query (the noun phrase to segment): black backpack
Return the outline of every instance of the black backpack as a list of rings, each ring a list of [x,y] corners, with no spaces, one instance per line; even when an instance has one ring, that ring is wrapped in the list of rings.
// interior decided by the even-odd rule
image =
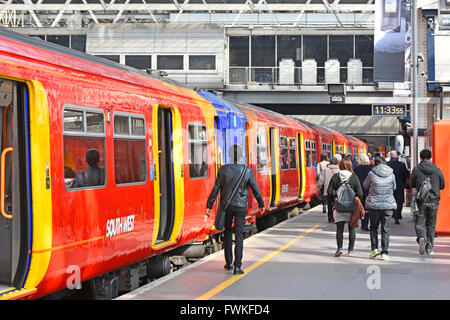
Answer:
[[[336,201],[335,203],[336,211],[341,212],[352,212],[356,210],[356,203],[355,196],[356,196],[355,192],[348,182],[347,183],[348,180],[345,182],[337,189],[336,194]]]
[[[417,199],[418,201],[426,203],[427,202],[430,200],[432,186],[431,183],[431,178],[429,175],[422,183],[418,191],[417,195]]]

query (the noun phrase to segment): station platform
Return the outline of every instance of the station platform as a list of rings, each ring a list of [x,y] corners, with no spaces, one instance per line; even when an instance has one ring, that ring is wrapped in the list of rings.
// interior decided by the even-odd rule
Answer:
[[[370,248],[370,237],[368,232],[357,229],[355,254],[348,257],[346,249],[341,257],[333,257],[336,250],[335,224],[327,222],[327,218],[320,206],[295,216],[245,240],[243,263],[244,275],[236,275],[223,269],[224,262],[223,251],[216,252],[192,264],[120,297],[116,300],[294,300],[328,300],[355,299],[359,300],[424,299],[450,299],[450,237],[436,237],[434,255],[419,255],[410,208],[404,208],[403,217],[398,226],[392,223],[389,250],[391,258],[387,261],[369,258]],[[346,226],[344,233],[344,250],[348,243],[348,231]]]

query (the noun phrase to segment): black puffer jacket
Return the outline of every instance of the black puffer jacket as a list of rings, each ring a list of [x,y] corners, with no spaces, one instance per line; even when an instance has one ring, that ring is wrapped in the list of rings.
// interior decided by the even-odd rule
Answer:
[[[221,197],[220,202],[223,206],[232,193],[244,166],[243,164],[227,164],[220,168],[213,188],[207,202],[207,208],[211,209],[219,191],[221,191]],[[246,209],[248,204],[249,188],[251,188],[260,208],[264,208],[264,202],[254,176],[252,169],[248,167],[239,187],[229,205],[229,207]]]
[[[430,203],[438,204],[440,199],[440,190],[445,189],[445,183],[443,175],[441,170],[435,165],[430,161],[426,160],[419,163],[413,170],[411,174],[410,181],[410,186],[414,189],[419,190],[423,181],[429,176],[430,176],[432,188],[430,194]]]

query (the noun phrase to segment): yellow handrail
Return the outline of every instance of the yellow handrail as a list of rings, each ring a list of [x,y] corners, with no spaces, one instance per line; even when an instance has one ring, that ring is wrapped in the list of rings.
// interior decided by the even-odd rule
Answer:
[[[0,187],[0,210],[3,217],[7,219],[12,219],[12,214],[7,214],[5,210],[5,158],[7,153],[13,151],[13,147],[8,147],[3,150],[1,154],[1,166]]]

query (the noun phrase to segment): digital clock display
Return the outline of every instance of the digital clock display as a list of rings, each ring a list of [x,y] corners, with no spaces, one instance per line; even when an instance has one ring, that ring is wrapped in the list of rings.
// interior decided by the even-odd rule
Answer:
[[[392,105],[388,104],[384,105],[374,104],[372,106],[372,115],[375,116],[406,116],[406,105]]]

